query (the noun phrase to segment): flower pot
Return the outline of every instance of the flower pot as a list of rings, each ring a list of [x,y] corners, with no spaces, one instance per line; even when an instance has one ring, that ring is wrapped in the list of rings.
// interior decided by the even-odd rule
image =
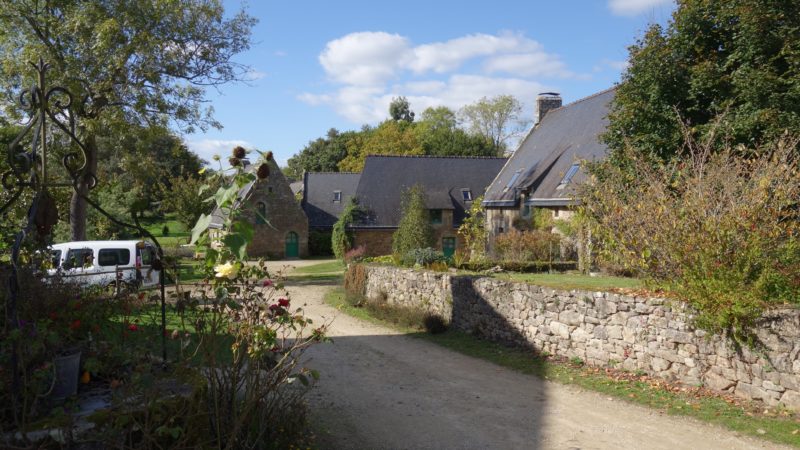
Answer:
[[[79,378],[81,355],[81,351],[77,351],[67,355],[56,357],[54,360],[54,366],[55,378],[51,394],[52,399],[58,401],[77,394]]]

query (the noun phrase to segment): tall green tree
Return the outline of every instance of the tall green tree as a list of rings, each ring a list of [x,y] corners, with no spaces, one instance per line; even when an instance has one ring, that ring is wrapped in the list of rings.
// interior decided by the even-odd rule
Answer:
[[[406,97],[401,96],[392,99],[389,109],[390,118],[395,121],[404,121],[409,123],[414,121],[415,113],[410,108],[410,104]]]
[[[251,29],[255,20],[243,11],[233,15],[226,15],[221,0],[193,0],[173,1],[151,0],[1,0],[0,5],[0,88],[9,93],[32,84],[34,77],[27,63],[41,57],[53,67],[48,74],[49,84],[65,86],[74,94],[73,114],[79,125],[79,134],[88,149],[86,171],[97,173],[99,136],[130,124],[181,124],[186,131],[220,125],[211,117],[211,109],[204,106],[205,88],[224,84],[241,78],[246,68],[234,62],[233,57],[249,47]],[[86,233],[87,205],[76,192],[69,206],[72,239],[85,239]],[[88,179],[79,186],[78,192],[84,196],[88,191]],[[6,112],[18,117],[19,111],[10,109]]]
[[[485,97],[474,103],[463,107],[459,112],[460,117],[472,133],[482,136],[490,141],[495,151],[495,155],[502,156],[508,149],[508,144],[511,139],[521,134],[531,122],[522,117],[522,105],[513,95],[500,95],[492,98]]]
[[[610,116],[610,125],[604,139],[614,151],[612,157],[619,158],[625,145],[630,145],[639,152],[661,159],[669,159],[683,148],[685,128],[696,140],[708,137],[712,131],[730,144],[745,144],[749,148],[775,140],[786,131],[800,133],[800,2],[765,0],[680,0],[671,20],[665,28],[653,24],[629,51],[629,65],[618,88]],[[726,144],[720,140],[718,148]]]
[[[433,230],[430,224],[430,216],[426,206],[426,199],[425,192],[422,186],[416,184],[404,192],[401,206],[402,210],[402,215],[397,229],[393,236],[392,249],[393,253],[397,255],[404,255],[408,252],[415,249],[425,248],[433,246]]]
[[[468,133],[458,126],[456,113],[447,107],[442,106],[435,108],[428,108],[422,113],[419,121],[415,123],[415,132],[419,143],[422,148],[424,154],[438,156],[494,156],[496,152],[492,142],[483,135]]]
[[[341,134],[336,128],[331,128],[327,133],[325,137],[321,137],[309,142],[299,153],[289,158],[286,170],[284,172],[290,179],[299,180],[302,176],[303,172],[339,172],[338,164],[347,156],[347,142],[359,132],[353,131],[348,131]]]

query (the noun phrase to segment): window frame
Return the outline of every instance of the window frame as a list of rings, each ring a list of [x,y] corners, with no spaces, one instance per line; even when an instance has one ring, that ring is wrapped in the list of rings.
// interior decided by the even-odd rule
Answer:
[[[432,225],[441,225],[443,222],[443,210],[441,209],[429,209],[429,223]]]

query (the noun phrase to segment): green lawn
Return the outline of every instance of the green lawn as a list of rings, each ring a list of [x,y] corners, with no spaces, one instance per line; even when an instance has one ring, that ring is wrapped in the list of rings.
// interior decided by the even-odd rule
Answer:
[[[297,268],[291,274],[302,274],[306,275],[319,274],[343,273],[345,267],[340,261],[336,260]]]
[[[582,290],[603,291],[618,288],[634,289],[643,287],[643,283],[639,280],[634,278],[617,277],[609,276],[591,276],[579,274],[517,273],[501,273],[494,275],[495,278],[528,283],[556,289],[570,290],[575,289]]]

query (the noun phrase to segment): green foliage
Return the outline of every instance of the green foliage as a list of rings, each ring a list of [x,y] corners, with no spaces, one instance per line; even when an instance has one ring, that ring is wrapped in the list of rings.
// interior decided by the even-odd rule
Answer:
[[[165,126],[169,123],[183,124],[186,131],[220,125],[211,117],[211,110],[205,107],[205,88],[217,86],[242,78],[246,68],[234,63],[233,56],[249,48],[250,30],[256,21],[245,13],[226,14],[220,1],[165,2],[154,0],[131,2],[111,2],[64,0],[45,4],[30,1],[4,2],[0,22],[0,49],[3,56],[0,66],[0,90],[16,94],[20,86],[31,86],[37,77],[28,64],[42,58],[53,67],[47,74],[49,86],[61,85],[73,94],[72,116],[77,122],[77,131],[87,148],[87,171],[99,173],[101,137],[124,132],[128,127],[149,124]],[[72,204],[71,216],[72,238],[85,239],[86,203],[77,195]],[[5,113],[15,121],[23,115],[15,103],[5,102]],[[89,189],[85,181],[78,188],[85,192]]]
[[[630,50],[629,65],[617,90],[605,139],[614,151],[612,155],[618,165],[626,164],[624,148],[629,145],[636,149],[636,153],[665,161],[678,153],[683,146],[682,123],[688,123],[695,138],[703,139],[716,133],[726,138],[715,146],[718,150],[729,144],[744,144],[754,151],[753,144],[775,141],[786,130],[795,133],[800,132],[800,17],[800,3],[763,0],[682,0],[666,28],[653,24]]]
[[[190,230],[196,223],[201,214],[210,214],[212,205],[206,201],[206,195],[201,194],[201,188],[212,189],[213,185],[217,181],[207,180],[201,176],[192,174],[187,176],[180,175],[173,178],[169,181],[170,187],[162,194],[164,199],[162,206],[163,210],[175,213],[178,221]]]
[[[511,230],[496,237],[494,247],[497,259],[501,261],[515,262],[536,261],[556,261],[561,259],[560,248],[560,236],[549,231],[539,230],[523,231]]]
[[[795,140],[781,141],[767,148],[712,151],[713,140],[701,145],[688,140],[688,154],[667,164],[656,164],[644,158],[637,158],[635,149],[622,154],[630,159],[635,176],[626,168],[617,167],[610,161],[591,167],[592,172],[601,174],[594,184],[586,185],[581,201],[585,216],[592,221],[592,233],[600,249],[600,256],[676,293],[698,310],[697,325],[713,332],[728,332],[741,341],[748,341],[752,336],[748,331],[766,308],[786,303],[797,304],[800,297],[800,277],[797,200],[800,196],[800,177]],[[740,154],[759,155],[745,158]]]
[[[332,237],[332,231],[311,229],[309,232],[309,253],[313,256],[333,256]]]
[[[510,138],[517,136],[528,126],[529,122],[521,118],[522,105],[513,95],[500,95],[490,99],[485,97],[473,104],[463,107],[459,113],[463,121],[468,124],[468,129],[474,134],[487,138],[491,143],[496,155],[502,156],[507,149],[507,145]]]
[[[466,216],[458,230],[458,234],[464,239],[465,247],[469,253],[467,258],[471,262],[477,262],[485,259],[486,253],[486,244],[488,236],[488,232],[485,228],[485,209],[482,204],[483,196],[480,196],[474,199]]]
[[[458,127],[456,113],[446,107],[427,108],[423,113],[415,128],[417,139],[425,155],[442,156],[494,156],[496,152],[491,140],[480,134],[469,133]]]
[[[309,142],[299,153],[289,158],[287,168],[283,171],[289,179],[296,180],[301,180],[304,172],[339,172],[339,164],[347,155],[347,143],[359,132],[351,131],[341,133],[333,127],[327,133],[325,137],[321,137]]]
[[[425,248],[433,246],[433,232],[430,222],[429,215],[426,205],[426,200],[425,193],[422,186],[415,185],[404,192],[401,204],[402,211],[402,215],[397,229],[393,235],[392,248],[393,253],[399,255],[404,255],[412,250]]]
[[[415,266],[427,267],[435,263],[445,263],[447,260],[442,252],[432,248],[429,247],[425,248],[416,248],[409,251],[402,255],[401,261],[404,266],[412,267]]]
[[[390,118],[395,121],[413,122],[415,114],[410,108],[410,105],[405,96],[401,96],[399,97],[393,98],[390,104],[389,111]]]
[[[347,252],[352,246],[352,234],[348,231],[348,227],[357,220],[361,212],[357,199],[352,196],[349,201],[345,206],[339,218],[333,227],[331,235],[331,245],[334,255],[337,259],[343,260]]]

